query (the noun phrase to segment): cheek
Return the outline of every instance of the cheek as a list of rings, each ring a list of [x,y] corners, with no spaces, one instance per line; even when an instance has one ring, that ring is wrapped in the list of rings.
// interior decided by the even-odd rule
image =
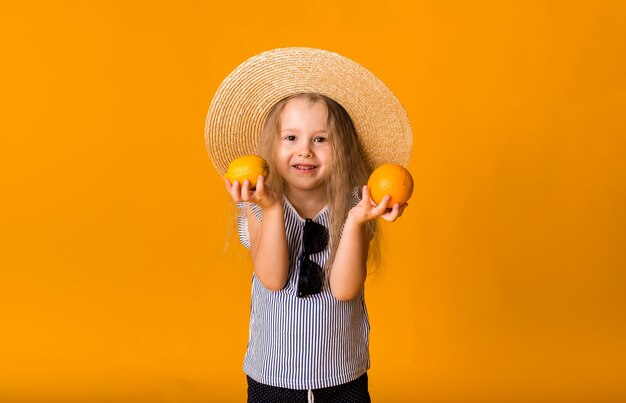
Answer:
[[[328,149],[327,148],[321,155],[321,157],[324,163],[330,167],[333,167],[333,157],[331,151]]]
[[[277,163],[283,163],[288,160],[289,157],[287,152],[282,148],[281,149],[280,147],[276,149],[275,156]]]
[[[282,174],[287,170],[290,164],[291,159],[291,155],[286,150],[279,148],[278,148],[275,153],[275,165],[278,171]]]

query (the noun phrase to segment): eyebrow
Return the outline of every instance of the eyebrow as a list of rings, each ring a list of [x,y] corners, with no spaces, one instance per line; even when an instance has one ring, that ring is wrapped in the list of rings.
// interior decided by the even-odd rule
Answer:
[[[286,128],[280,130],[280,133],[287,132],[295,132],[300,133],[301,131],[297,129],[293,128]],[[322,129],[312,132],[314,134],[322,133],[326,133],[329,132],[325,129]]]

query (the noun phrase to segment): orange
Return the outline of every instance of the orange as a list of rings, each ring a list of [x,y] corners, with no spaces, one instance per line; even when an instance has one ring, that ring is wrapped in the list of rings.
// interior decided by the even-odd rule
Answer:
[[[269,173],[269,167],[266,161],[261,157],[257,155],[248,155],[234,159],[229,165],[225,178],[227,179],[232,183],[238,181],[242,186],[245,179],[249,180],[250,184],[250,189],[255,189],[259,175],[267,177]]]
[[[413,179],[409,171],[401,165],[395,164],[383,164],[376,169],[371,175],[368,181],[368,187],[370,191],[370,197],[376,204],[380,203],[385,195],[390,195],[391,199],[388,204],[388,207],[392,207],[394,203],[405,204],[411,196],[413,191]]]

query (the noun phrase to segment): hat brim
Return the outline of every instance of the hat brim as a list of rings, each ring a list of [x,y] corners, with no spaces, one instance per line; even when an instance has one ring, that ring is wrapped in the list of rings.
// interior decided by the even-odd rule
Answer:
[[[279,48],[253,56],[235,69],[220,85],[210,105],[206,120],[205,139],[208,154],[220,175],[224,175],[230,162],[237,157],[255,153],[262,127],[272,107],[279,101],[291,95],[308,92],[319,93],[336,101],[346,110],[352,119],[367,162],[373,168],[385,163],[395,163],[407,166],[410,159],[412,144],[412,131],[407,113],[397,98],[383,82],[359,64],[339,54],[324,50],[309,48]]]

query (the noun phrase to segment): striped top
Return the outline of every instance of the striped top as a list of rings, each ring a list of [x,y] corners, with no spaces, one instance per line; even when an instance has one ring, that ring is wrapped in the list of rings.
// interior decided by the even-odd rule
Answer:
[[[273,386],[294,389],[316,389],[347,383],[364,374],[369,367],[369,323],[362,289],[354,299],[347,301],[337,301],[326,284],[320,293],[300,298],[296,295],[299,274],[298,259],[302,251],[303,230],[305,221],[287,199],[283,198],[284,215],[289,254],[289,278],[286,287],[279,291],[269,291],[253,274],[249,335],[249,340],[244,362],[244,372],[258,382]],[[240,214],[238,218],[238,230],[241,243],[249,249],[250,245],[246,216]],[[329,213],[326,207],[312,220],[329,228]],[[329,255],[328,247],[324,251],[311,255],[310,259],[323,266]],[[262,219],[262,210],[258,205],[251,203],[240,203],[241,209],[247,204],[257,218]]]

